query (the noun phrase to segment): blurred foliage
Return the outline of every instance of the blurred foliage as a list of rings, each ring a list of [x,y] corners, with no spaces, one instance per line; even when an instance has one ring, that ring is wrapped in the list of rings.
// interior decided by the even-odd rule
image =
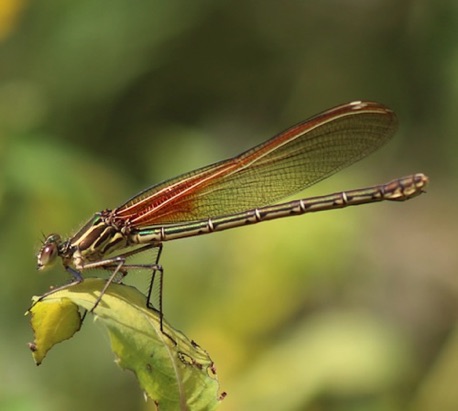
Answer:
[[[26,345],[32,337],[24,314],[32,296],[68,279],[60,266],[39,277],[35,272],[35,255],[42,233],[57,232],[67,236],[96,211],[113,207],[155,182],[241,152],[292,124],[337,104],[358,99],[376,100],[395,109],[402,127],[393,142],[366,160],[308,191],[306,195],[330,192],[376,183],[414,172],[423,172],[432,178],[428,194],[403,204],[380,204],[291,219],[165,244],[162,262],[165,268],[165,312],[169,322],[203,345],[216,363],[222,390],[229,392],[221,410],[379,411],[457,409],[458,345],[456,330],[458,291],[456,242],[458,226],[456,215],[458,100],[458,3],[452,0],[242,1],[81,1],[77,2],[0,0],[0,259],[3,273],[0,316],[0,410],[152,410],[153,404],[145,403],[134,377],[114,366],[108,342],[99,328],[87,322],[78,337],[55,349],[44,366],[36,369]],[[131,279],[144,289],[147,279],[131,274]]]

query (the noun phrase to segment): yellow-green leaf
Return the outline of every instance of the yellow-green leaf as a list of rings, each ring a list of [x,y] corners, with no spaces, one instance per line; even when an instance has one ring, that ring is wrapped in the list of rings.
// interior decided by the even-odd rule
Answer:
[[[33,305],[31,309],[27,312],[31,314],[31,325],[34,332],[34,342],[29,344],[34,359],[37,365],[40,365],[49,350],[56,344],[70,338],[80,329],[81,323],[81,318],[78,307],[70,299],[62,298],[56,301],[44,301]]]
[[[136,288],[112,283],[93,313],[96,319],[106,326],[109,334],[113,351],[117,359],[117,363],[123,368],[133,370],[142,388],[156,403],[161,410],[212,410],[216,408],[223,397],[218,394],[219,386],[213,363],[207,353],[194,342],[189,340],[184,334],[174,329],[164,321],[164,333],[160,329],[160,317],[158,312],[146,307],[145,298]],[[106,281],[99,279],[87,279],[83,282],[51,294],[35,304],[31,310],[34,319],[35,312],[44,310],[43,306],[62,305],[67,300],[87,310],[92,309]],[[51,331],[38,325],[34,325],[35,336],[38,332],[47,334]],[[35,343],[39,348],[37,339]],[[61,322],[67,321],[62,318]]]

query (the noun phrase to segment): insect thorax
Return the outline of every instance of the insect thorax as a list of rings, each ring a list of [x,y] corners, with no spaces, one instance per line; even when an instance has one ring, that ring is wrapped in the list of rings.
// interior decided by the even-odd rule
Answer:
[[[79,230],[77,234],[70,239],[68,246],[69,251],[74,264],[77,268],[83,266],[85,262],[91,262],[101,260],[105,258],[113,252],[120,249],[127,247],[129,242],[127,237],[123,231],[123,227],[115,224],[110,217],[109,212],[103,212],[93,215],[95,216]]]

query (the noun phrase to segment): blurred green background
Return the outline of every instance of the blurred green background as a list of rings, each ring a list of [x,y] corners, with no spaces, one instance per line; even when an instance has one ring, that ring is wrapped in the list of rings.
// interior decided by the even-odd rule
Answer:
[[[80,334],[55,348],[37,369],[25,344],[33,339],[25,313],[31,297],[69,279],[61,266],[40,275],[35,270],[35,254],[44,233],[57,232],[68,236],[96,211],[117,206],[141,189],[178,174],[236,154],[299,121],[337,104],[362,99],[379,101],[396,110],[401,127],[394,141],[368,158],[306,192],[309,196],[374,184],[419,171],[432,178],[427,194],[406,203],[385,203],[295,218],[165,244],[162,262],[165,268],[165,311],[168,321],[206,349],[215,361],[222,389],[228,393],[220,410],[334,410],[339,411],[458,410],[458,349],[457,210],[458,4],[455,0],[187,1],[56,1],[0,0],[0,259],[1,263],[0,312],[0,410],[153,410],[151,402],[146,403],[133,375],[116,367],[105,331],[88,317]],[[130,277],[146,290],[145,274]]]

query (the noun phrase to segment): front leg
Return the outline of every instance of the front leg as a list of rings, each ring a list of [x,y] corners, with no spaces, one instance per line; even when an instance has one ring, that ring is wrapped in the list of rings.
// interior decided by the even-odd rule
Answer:
[[[110,285],[114,280],[118,273],[122,273],[123,278],[127,273],[123,267],[125,263],[125,258],[121,257],[117,257],[118,264],[111,275],[108,279],[100,293],[100,294],[97,299],[90,311],[92,313],[96,307],[97,307],[106,291]]]

